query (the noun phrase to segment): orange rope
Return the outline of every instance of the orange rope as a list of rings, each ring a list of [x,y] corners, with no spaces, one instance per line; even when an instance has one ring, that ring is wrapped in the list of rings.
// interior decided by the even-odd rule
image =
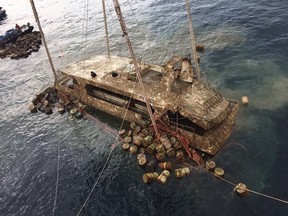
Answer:
[[[188,139],[179,133],[179,131],[175,131],[173,130],[166,124],[160,119],[158,119],[160,118],[156,119],[156,125],[159,130],[159,133],[162,135],[171,135],[176,137],[182,145],[188,155],[189,158],[194,161],[199,165],[203,164],[203,160],[194,149],[189,147],[190,142],[189,141]]]

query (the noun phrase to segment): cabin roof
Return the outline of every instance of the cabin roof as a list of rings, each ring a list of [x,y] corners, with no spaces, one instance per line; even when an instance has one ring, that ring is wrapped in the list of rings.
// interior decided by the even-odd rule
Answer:
[[[118,93],[125,93],[126,96],[133,93],[135,97],[141,100],[144,100],[144,93],[149,101],[150,101],[159,108],[164,109],[168,107],[170,102],[175,102],[178,93],[168,92],[164,90],[166,89],[161,88],[160,81],[162,80],[155,81],[155,79],[150,79],[145,76],[141,76],[145,79],[144,82],[144,90],[140,89],[139,83],[129,78],[129,76],[135,77],[135,73],[131,59],[123,57],[113,56],[112,55],[110,59],[106,56],[101,55],[92,58],[88,60],[78,62],[78,63],[71,65],[60,71],[63,73],[75,77],[79,78],[84,79],[87,83],[102,87],[109,87],[111,91],[114,91]],[[148,69],[160,71],[163,69],[161,66],[145,64],[138,64],[144,74]],[[92,71],[97,74],[96,78],[91,76],[91,70]],[[117,77],[113,77],[111,73],[115,72],[119,75]]]

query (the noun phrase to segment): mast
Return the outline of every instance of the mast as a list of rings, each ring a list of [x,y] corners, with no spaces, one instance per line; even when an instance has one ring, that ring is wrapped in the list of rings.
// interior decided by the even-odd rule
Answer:
[[[140,86],[142,89],[143,91],[143,83],[142,78],[140,74],[140,69],[138,66],[134,52],[132,46],[127,30],[122,13],[118,0],[113,0],[113,2],[115,9],[116,13],[118,17],[123,34],[122,36],[125,37],[128,48],[135,68],[138,80],[139,80]],[[144,92],[144,98],[148,111],[155,133],[157,137],[160,136],[159,132],[156,125],[155,119],[153,115],[152,110],[150,106],[149,102]]]
[[[35,19],[37,23],[41,36],[42,39],[44,44],[45,48],[48,58],[51,68],[53,72],[54,78],[54,86],[56,85],[57,77],[55,69],[49,52],[47,44],[45,38],[41,25],[35,5],[33,0],[30,0],[31,5]]]
[[[192,17],[190,13],[190,0],[186,0],[187,19],[188,19],[189,26],[190,36],[191,45],[193,53],[193,57],[196,68],[196,78],[199,79],[200,79],[200,70],[198,61],[197,56],[196,48],[195,39],[193,31],[192,21]]]
[[[103,13],[105,26],[106,40],[107,49],[108,53],[108,57],[110,58],[110,48],[108,34],[107,22],[106,9],[105,4],[105,0],[102,0]]]

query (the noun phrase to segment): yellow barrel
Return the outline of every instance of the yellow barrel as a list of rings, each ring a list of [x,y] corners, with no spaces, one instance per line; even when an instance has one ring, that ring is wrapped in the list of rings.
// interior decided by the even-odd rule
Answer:
[[[161,174],[166,176],[167,178],[170,177],[170,171],[168,170],[163,170]]]
[[[130,143],[131,143],[132,139],[131,136],[126,136],[124,139],[125,142]]]
[[[145,184],[146,183],[147,184],[151,182],[156,179],[157,179],[158,175],[158,173],[156,172],[149,172],[151,173],[147,173],[143,174],[142,178]]]
[[[145,136],[145,138],[143,140],[143,144],[142,142],[143,147],[147,147],[148,146],[152,143],[153,137],[150,135],[149,135]]]
[[[149,131],[148,130],[144,128],[144,129],[141,130],[141,133],[145,136],[149,135]]]
[[[160,174],[157,178],[157,182],[163,184],[167,181],[167,177],[164,175]]]
[[[119,136],[123,137],[126,131],[127,130],[123,129],[119,131],[118,132]]]
[[[156,148],[157,153],[162,153],[166,152],[165,148],[162,144],[158,144],[157,143]]]
[[[175,174],[176,178],[181,178],[185,176],[190,174],[190,169],[187,167],[183,167],[185,168],[181,168],[175,169]]]
[[[127,136],[131,136],[132,134],[132,130],[128,130],[127,135]]]
[[[30,112],[33,113],[37,112],[37,107],[33,104],[32,103],[29,107]]]
[[[163,153],[157,153],[156,155],[156,159],[159,161],[161,161],[165,158],[165,154]]]
[[[136,134],[138,134],[140,132],[141,128],[138,124],[135,128],[133,133]]]
[[[137,135],[133,135],[133,142],[132,140],[133,144],[134,144],[138,146],[139,148],[143,142],[143,138],[141,136]]]
[[[128,150],[130,148],[130,144],[128,143],[123,143],[122,146],[123,151],[124,150]]]
[[[176,155],[176,159],[179,163],[183,163],[185,160],[184,154],[182,150],[177,150]]]
[[[140,152],[137,156],[137,159],[140,160],[142,158],[146,158],[145,154],[141,153]]]
[[[78,108],[72,108],[70,111],[70,112],[71,115],[75,115],[78,110],[76,109]]]
[[[170,158],[175,158],[176,154],[175,150],[172,148],[171,148],[167,150],[167,156]]]
[[[172,166],[171,162],[162,162],[158,164],[158,168],[166,170],[171,170]]]
[[[130,153],[132,154],[136,154],[138,150],[138,147],[135,145],[131,145],[129,149]]]
[[[146,157],[143,157],[139,159],[138,162],[140,166],[144,166],[147,162],[147,161]]]
[[[178,142],[174,144],[173,147],[175,151],[176,151],[182,148],[182,146],[180,142]]]
[[[161,174],[157,177],[157,182],[163,184],[165,183],[170,175],[170,172],[167,170],[163,170]]]
[[[130,123],[130,127],[133,131],[135,129],[137,125],[136,124],[135,122],[132,122]]]
[[[156,143],[153,143],[149,145],[146,149],[147,153],[149,154],[153,154],[156,148]]]
[[[169,149],[173,146],[172,145],[169,139],[165,134],[164,136],[160,137],[160,141],[163,145],[165,148],[165,149]]]

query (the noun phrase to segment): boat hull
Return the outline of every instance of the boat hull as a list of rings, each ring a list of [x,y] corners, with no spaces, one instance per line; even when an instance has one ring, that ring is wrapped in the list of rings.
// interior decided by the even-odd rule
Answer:
[[[186,83],[181,89],[176,91],[170,88],[166,88],[165,76],[170,79],[173,72],[169,67],[145,64],[140,65],[144,73],[142,75],[146,80],[141,92],[133,87],[138,84],[137,81],[131,81],[123,68],[131,64],[128,58],[114,57],[110,59],[100,56],[85,62],[85,64],[80,62],[70,67],[62,72],[63,77],[57,82],[56,86],[60,93],[74,103],[81,103],[85,105],[102,111],[130,122],[134,122],[142,126],[147,126],[150,122],[149,116],[143,94],[147,97],[151,106],[158,118],[163,118],[168,120],[170,126],[176,131],[178,131],[190,141],[190,145],[195,148],[211,155],[215,155],[224,145],[228,138],[232,133],[239,105],[238,101],[224,98],[217,91],[200,80],[195,80],[191,83]],[[82,69],[80,65],[85,65],[86,68]],[[150,78],[146,77],[149,71]]]
[[[239,106],[238,101],[228,100],[230,104],[231,108],[230,112],[224,120],[220,124],[215,126],[209,130],[204,131],[202,135],[177,127],[171,127],[177,130],[188,139],[193,147],[210,155],[214,155],[222,149],[233,130],[235,124],[235,120],[238,112]],[[77,95],[75,95],[75,91],[62,85],[57,85],[57,89],[61,92],[61,94],[71,98],[77,98],[76,101],[81,103],[85,105],[123,119],[129,122],[134,122],[144,127],[149,123],[148,114],[144,113],[141,114],[128,109],[127,110],[127,106],[121,107],[91,96],[87,94],[86,90],[84,89],[77,91]]]

